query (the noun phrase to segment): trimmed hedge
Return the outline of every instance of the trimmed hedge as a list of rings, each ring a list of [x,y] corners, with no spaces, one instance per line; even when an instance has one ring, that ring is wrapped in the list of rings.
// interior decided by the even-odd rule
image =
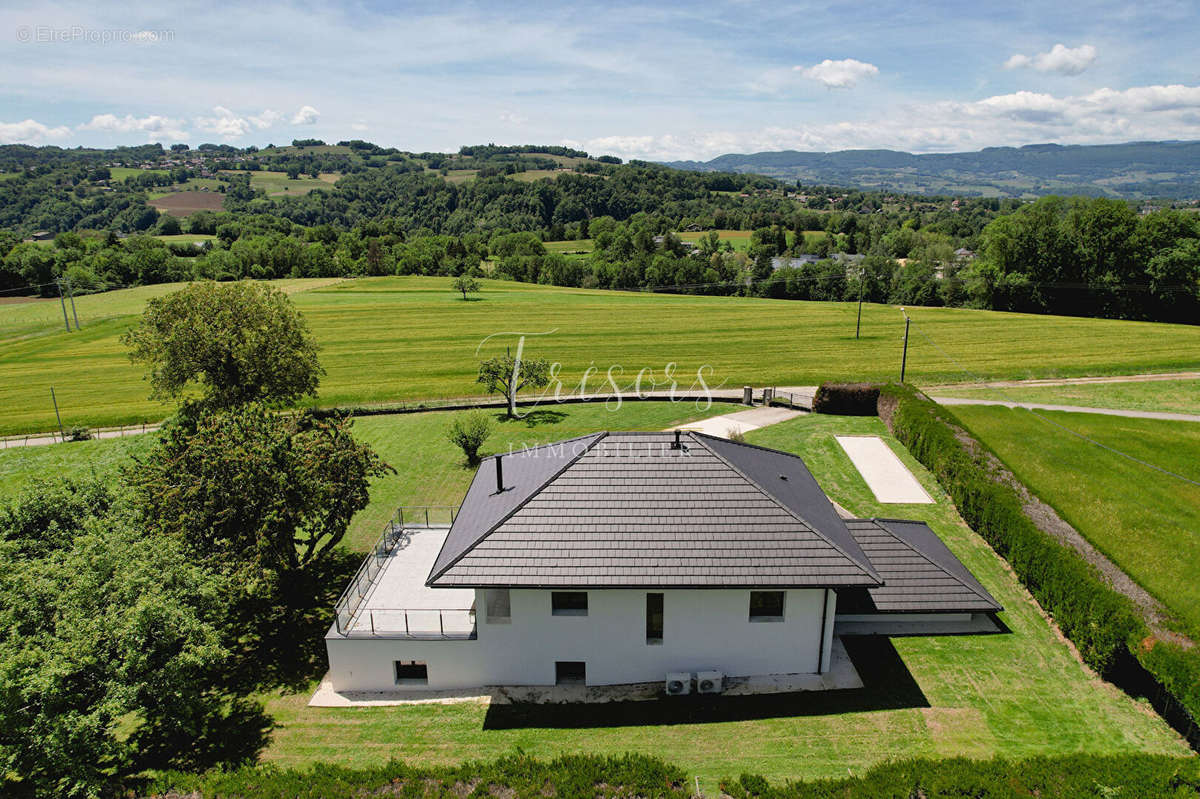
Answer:
[[[489,762],[470,762],[448,767],[415,767],[396,760],[375,768],[353,769],[322,763],[305,770],[283,769],[270,765],[244,767],[235,771],[192,774],[174,772],[161,774],[148,787],[147,796],[203,799],[351,799],[379,795],[425,799],[622,799],[629,796],[647,799],[689,799],[688,777],[681,769],[656,758],[632,754],[620,756],[564,756],[551,761],[540,761],[522,753]]]
[[[876,416],[880,389],[879,384],[861,383],[822,383],[814,395],[812,408],[813,412],[827,414],[863,416]]]
[[[1115,678],[1114,669],[1133,658],[1173,696],[1191,718],[1184,724],[1190,741],[1198,737],[1191,719],[1200,718],[1200,648],[1185,649],[1177,644],[1155,640],[1131,601],[1108,585],[1097,570],[1072,549],[1045,533],[1024,513],[1016,490],[1000,481],[986,461],[971,454],[954,433],[955,421],[938,405],[904,385],[888,385],[881,390],[880,410],[889,405],[891,431],[948,491],[964,520],[1010,563],[1018,577],[1079,650],[1085,662],[1106,678]]]
[[[734,799],[875,799],[882,797],[941,799],[956,797],[983,799],[1026,797],[1137,797],[1141,799],[1176,799],[1200,794],[1200,765],[1195,758],[1175,758],[1151,755],[1105,756],[1074,755],[1054,758],[1035,758],[1018,761],[999,759],[981,761],[958,758],[942,760],[916,759],[878,765],[858,777],[807,782],[792,782],[772,786],[762,776],[744,775],[738,780],[723,780],[721,789]]]

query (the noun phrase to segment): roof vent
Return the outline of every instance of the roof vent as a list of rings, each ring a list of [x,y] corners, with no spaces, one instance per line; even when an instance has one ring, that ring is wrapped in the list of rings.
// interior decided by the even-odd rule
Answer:
[[[671,448],[677,450],[682,448],[681,436],[681,432],[678,428],[673,432],[675,433],[674,442]]]
[[[496,474],[496,494],[503,493],[505,490],[503,476],[502,454],[497,454],[494,458]]]

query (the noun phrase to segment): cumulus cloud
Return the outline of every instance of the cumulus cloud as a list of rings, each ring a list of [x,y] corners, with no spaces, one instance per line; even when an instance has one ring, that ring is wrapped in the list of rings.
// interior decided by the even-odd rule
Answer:
[[[922,152],[972,151],[987,146],[1019,146],[1030,143],[1095,144],[1117,141],[1200,138],[1200,86],[1156,85],[1117,90],[1105,87],[1086,94],[1060,96],[1026,90],[968,102],[948,101],[893,107],[861,120],[746,130],[714,130],[685,134],[603,136],[571,145],[593,152],[651,160],[707,159],[726,153],[747,153],[788,149],[818,151],[885,148]]]
[[[834,60],[827,59],[811,67],[797,66],[792,69],[806,78],[817,81],[832,89],[846,89],[854,87],[858,81],[878,75],[879,71],[876,65],[852,59]]]
[[[37,144],[50,140],[56,140],[64,138],[70,135],[70,129],[65,126],[59,126],[51,127],[30,118],[20,122],[8,123],[0,122],[0,144]]]
[[[1078,75],[1088,69],[1098,56],[1095,46],[1085,44],[1075,48],[1069,48],[1059,42],[1050,51],[1030,56],[1022,54],[1014,54],[1003,65],[1007,69],[1031,68],[1043,72],[1053,72],[1065,75]]]
[[[292,125],[311,125],[317,123],[320,114],[316,109],[308,105],[304,105],[295,113],[291,119]]]
[[[90,130],[123,133],[145,133],[149,139],[181,140],[187,139],[184,121],[158,115],[151,115],[143,117],[135,117],[131,115],[120,117],[113,114],[94,115],[90,121],[79,126],[79,130]]]
[[[271,109],[265,109],[257,115],[241,115],[224,106],[214,106],[212,116],[199,116],[194,119],[195,126],[202,130],[229,140],[237,139],[255,130],[265,130],[285,122],[295,125],[314,125],[320,115],[312,106],[304,105],[290,117]]]

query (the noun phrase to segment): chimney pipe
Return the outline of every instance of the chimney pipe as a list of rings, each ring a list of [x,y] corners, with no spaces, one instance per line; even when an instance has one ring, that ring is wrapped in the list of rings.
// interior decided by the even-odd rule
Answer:
[[[673,449],[677,449],[677,450],[682,448],[681,437],[681,431],[677,429],[674,431],[675,435]]]
[[[494,457],[496,472],[496,493],[501,493],[505,490],[503,477],[502,454],[498,454]]]

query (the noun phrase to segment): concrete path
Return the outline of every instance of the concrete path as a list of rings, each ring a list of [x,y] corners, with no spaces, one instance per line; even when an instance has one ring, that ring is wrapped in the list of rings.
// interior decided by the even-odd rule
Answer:
[[[932,499],[911,472],[879,436],[835,436],[838,442],[856,467],[879,502],[891,504],[933,504]]]
[[[1176,372],[1094,377],[1057,378],[961,383],[936,385],[922,388],[927,394],[932,391],[942,392],[958,389],[1040,387],[1114,383],[1145,382],[1200,379],[1200,372]]]
[[[1042,403],[945,397],[934,396],[930,398],[941,405],[973,405],[996,406],[1077,413],[1086,413],[1124,417],[1192,422],[1200,422],[1200,415],[1182,413],[1103,408]]]
[[[0,449],[14,448],[28,446],[37,446],[63,443],[64,439],[57,433],[42,433],[23,436],[11,436],[0,439]],[[108,439],[153,432],[159,429],[160,424],[151,424],[109,429],[91,430],[91,439]]]
[[[748,431],[785,421],[804,414],[804,412],[778,407],[760,407],[712,417],[682,425],[671,430],[678,429],[699,432],[717,437],[728,438],[735,433],[743,434]]]

